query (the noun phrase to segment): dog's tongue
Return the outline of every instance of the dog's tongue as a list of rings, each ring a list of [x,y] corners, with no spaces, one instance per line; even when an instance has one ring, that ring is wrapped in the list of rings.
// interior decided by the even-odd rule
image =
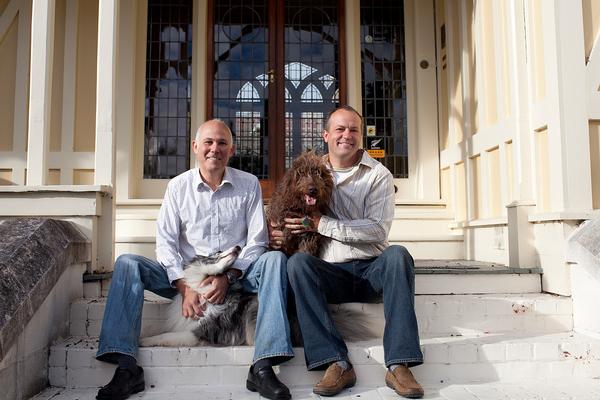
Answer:
[[[308,195],[305,195],[305,201],[307,205],[312,206],[316,204],[316,198],[312,197]]]

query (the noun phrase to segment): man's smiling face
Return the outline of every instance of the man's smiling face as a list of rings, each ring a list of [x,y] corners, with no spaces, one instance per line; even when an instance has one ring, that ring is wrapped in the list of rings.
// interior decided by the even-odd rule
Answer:
[[[362,126],[360,117],[354,112],[343,109],[339,109],[331,115],[328,125],[323,134],[324,141],[328,144],[330,160],[334,166],[344,166],[353,165],[356,161],[357,154],[361,144],[362,136],[361,130]]]
[[[223,172],[230,158],[234,153],[234,147],[231,135],[222,121],[209,121],[203,125],[199,135],[193,142],[192,147],[198,161],[201,172],[210,173]]]

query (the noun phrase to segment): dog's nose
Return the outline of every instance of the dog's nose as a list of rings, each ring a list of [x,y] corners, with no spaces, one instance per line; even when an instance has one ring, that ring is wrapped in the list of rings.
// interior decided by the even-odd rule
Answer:
[[[310,189],[309,187],[308,194],[312,197],[316,197],[316,196],[318,192],[318,191],[315,187],[311,187]]]

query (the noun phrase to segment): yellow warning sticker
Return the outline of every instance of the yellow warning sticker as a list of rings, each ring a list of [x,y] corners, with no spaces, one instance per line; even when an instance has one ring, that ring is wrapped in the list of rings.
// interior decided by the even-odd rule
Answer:
[[[385,156],[385,150],[382,149],[378,150],[374,150],[368,149],[367,151],[370,156],[374,158],[384,158]]]

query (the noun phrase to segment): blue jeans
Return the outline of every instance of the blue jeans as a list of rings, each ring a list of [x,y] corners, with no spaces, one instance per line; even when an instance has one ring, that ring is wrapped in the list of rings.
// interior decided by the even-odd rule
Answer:
[[[304,253],[297,253],[288,260],[287,268],[291,286],[293,290],[298,318],[303,338],[306,363],[309,370],[325,369],[333,361],[348,360],[348,350],[345,343],[335,327],[328,308],[328,303],[365,302],[379,302],[383,293],[385,324],[383,343],[386,366],[403,363],[413,366],[421,364],[423,360],[420,344],[416,316],[414,310],[414,261],[407,250],[400,246],[390,246],[377,258],[341,263],[329,263]]]
[[[135,357],[138,349],[138,342],[141,330],[141,320],[144,297],[144,290],[149,290],[163,297],[172,298],[179,292],[170,285],[166,272],[158,262],[141,256],[127,254],[119,257],[116,261],[102,324],[99,347],[96,356],[98,360],[116,363],[115,353],[125,354]],[[271,357],[273,365],[287,360],[293,357],[289,325],[286,312],[287,292],[286,256],[280,252],[266,252],[249,267],[241,281],[243,291],[258,294],[259,304],[255,337],[255,346],[254,361]]]

